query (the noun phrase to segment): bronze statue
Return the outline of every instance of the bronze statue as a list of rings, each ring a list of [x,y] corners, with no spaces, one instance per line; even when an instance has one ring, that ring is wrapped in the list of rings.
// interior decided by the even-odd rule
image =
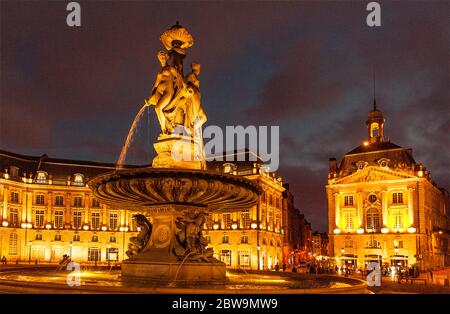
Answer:
[[[126,256],[130,257],[139,253],[143,251],[147,245],[150,240],[152,229],[152,225],[144,215],[140,214],[137,214],[132,217],[136,224],[136,226],[140,228],[138,235],[130,238],[130,242],[128,246],[128,250],[126,252]]]
[[[183,216],[177,218],[176,225],[179,230],[176,236],[177,242],[183,251],[179,253],[174,248],[173,253],[181,260],[205,262],[212,262],[217,260],[213,256],[213,248],[207,248],[208,242],[206,238],[202,234],[202,230],[203,226],[206,221],[206,214],[202,213],[188,213]]]
[[[145,104],[154,106],[163,135],[170,135],[178,125],[184,126],[187,135],[194,136],[194,132],[206,122],[206,115],[201,105],[200,83],[198,79],[200,72],[200,64],[196,62],[191,62],[192,72],[183,79],[183,60],[186,55],[184,49],[193,45],[193,37],[183,28],[178,23],[162,35],[161,40],[168,52],[160,51],[157,56],[162,68],[158,73],[150,97]]]

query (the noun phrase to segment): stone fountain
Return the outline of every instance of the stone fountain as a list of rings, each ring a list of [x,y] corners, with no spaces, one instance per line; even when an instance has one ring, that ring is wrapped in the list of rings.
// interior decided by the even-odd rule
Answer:
[[[201,65],[195,61],[191,63],[192,72],[184,77],[183,70],[183,61],[186,56],[185,50],[193,45],[194,41],[192,35],[178,23],[162,34],[160,39],[166,50],[158,52],[157,56],[161,66],[150,96],[144,105],[154,107],[162,131],[154,145],[157,155],[153,160],[151,167],[133,168],[120,167],[115,171],[95,177],[88,183],[95,196],[102,202],[115,208],[128,210],[135,213],[133,218],[140,231],[136,237],[131,237],[127,253],[129,258],[122,263],[122,278],[170,281],[176,280],[185,281],[220,282],[226,280],[226,265],[214,257],[212,248],[208,248],[207,239],[202,235],[208,213],[224,211],[229,212],[243,210],[256,205],[260,191],[257,185],[241,177],[206,170],[201,131],[202,126],[206,121],[206,115],[201,105],[199,74]]]

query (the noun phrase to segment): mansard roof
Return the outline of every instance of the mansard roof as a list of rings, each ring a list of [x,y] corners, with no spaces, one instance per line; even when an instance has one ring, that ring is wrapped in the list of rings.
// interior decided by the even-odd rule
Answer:
[[[340,165],[339,170],[341,173],[345,172],[349,174],[357,170],[357,162],[366,162],[368,166],[378,166],[381,159],[388,159],[390,167],[402,166],[409,167],[417,164],[413,157],[412,149],[407,149],[387,141],[385,142],[380,142],[370,143],[367,145],[361,145],[344,155]]]
[[[115,164],[89,161],[82,161],[65,159],[51,158],[46,155],[38,156],[29,156],[0,150],[0,171],[4,172],[6,168],[10,173],[10,167],[18,167],[18,176],[22,177],[24,172],[28,178],[30,173],[32,174],[34,178],[37,171],[44,171],[55,181],[66,181],[68,177],[70,177],[77,173],[81,174],[86,178],[91,178],[102,173],[108,172],[115,169]]]

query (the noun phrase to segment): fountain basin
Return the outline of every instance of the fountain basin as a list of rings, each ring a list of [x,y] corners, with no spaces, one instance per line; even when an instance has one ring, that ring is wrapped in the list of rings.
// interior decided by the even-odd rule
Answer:
[[[172,205],[201,208],[205,208],[208,212],[219,211],[237,211],[254,206],[257,202],[260,189],[255,183],[241,177],[210,171],[168,168],[156,168],[145,167],[141,168],[123,169],[93,177],[87,184],[99,200],[104,203],[119,208],[123,208],[131,210],[144,210],[149,213],[159,213],[173,209]]]
[[[226,281],[226,265],[214,257],[212,251],[202,233],[207,214],[213,212],[228,212],[248,209],[257,204],[260,188],[252,182],[239,176],[229,175],[211,171],[177,168],[145,168],[122,169],[94,177],[88,184],[96,198],[114,208],[119,208],[137,212],[143,227],[137,237],[131,238],[128,253],[129,259],[122,261],[122,277],[126,280],[171,281],[178,280],[205,282]],[[151,223],[146,219],[146,215],[151,216]]]

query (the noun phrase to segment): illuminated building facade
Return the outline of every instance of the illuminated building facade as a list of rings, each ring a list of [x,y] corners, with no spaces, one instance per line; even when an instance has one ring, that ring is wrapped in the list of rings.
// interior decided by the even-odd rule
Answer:
[[[127,247],[127,239],[136,233],[131,218],[131,214],[123,210],[112,209],[98,202],[93,196],[86,183],[89,178],[101,173],[113,170],[114,164],[75,161],[49,158],[45,155],[41,157],[31,157],[0,151],[0,222],[0,255],[6,257],[9,263],[18,261],[31,263],[58,262],[64,254],[69,254],[76,262],[116,262],[122,260]]]
[[[55,159],[45,156],[33,157],[0,151],[0,257],[5,256],[10,264],[17,261],[35,263],[58,263],[64,254],[69,254],[76,262],[103,263],[120,262],[124,257],[129,238],[138,232],[132,222],[132,214],[127,211],[113,208],[100,203],[94,198],[86,183],[93,176],[116,169],[114,164]],[[217,258],[225,262],[231,268],[265,269],[272,268],[283,263],[283,249],[282,194],[284,190],[281,179],[263,170],[260,162],[224,162],[209,162],[209,169],[243,176],[258,183],[263,191],[257,206],[248,210],[230,213],[210,215],[206,227],[205,234],[215,252]]]
[[[334,158],[330,158],[330,167],[326,189],[328,202],[328,214],[330,241],[330,252],[338,264],[363,268],[369,261],[377,261],[386,266],[411,265],[416,264],[423,269],[447,265],[450,263],[448,246],[449,234],[449,221],[448,192],[437,187],[431,180],[429,173],[424,166],[415,162],[411,149],[406,149],[396,145],[384,138],[384,115],[377,109],[374,101],[374,108],[369,113],[366,123],[368,130],[368,139],[359,146],[345,155],[339,165]]]
[[[328,256],[328,237],[327,233],[314,232],[312,236],[312,252],[314,256]]]
[[[247,210],[228,213],[210,215],[206,227],[206,236],[218,259],[226,263],[231,268],[258,269],[262,270],[273,269],[277,263],[281,267],[284,259],[283,254],[283,234],[282,209],[283,203],[282,199],[284,190],[281,178],[277,178],[274,173],[264,171],[260,161],[250,161],[249,152],[243,152],[245,161],[222,162],[218,161],[209,162],[208,169],[243,176],[249,180],[256,181],[263,191],[257,205]]]
[[[285,258],[284,262],[288,265],[296,265],[299,263],[308,261],[311,255],[312,247],[312,233],[311,224],[306,219],[304,215],[299,212],[301,211],[294,206],[294,196],[289,189],[289,184],[287,183],[282,186],[286,189],[283,193],[283,226],[284,234],[283,249]]]

